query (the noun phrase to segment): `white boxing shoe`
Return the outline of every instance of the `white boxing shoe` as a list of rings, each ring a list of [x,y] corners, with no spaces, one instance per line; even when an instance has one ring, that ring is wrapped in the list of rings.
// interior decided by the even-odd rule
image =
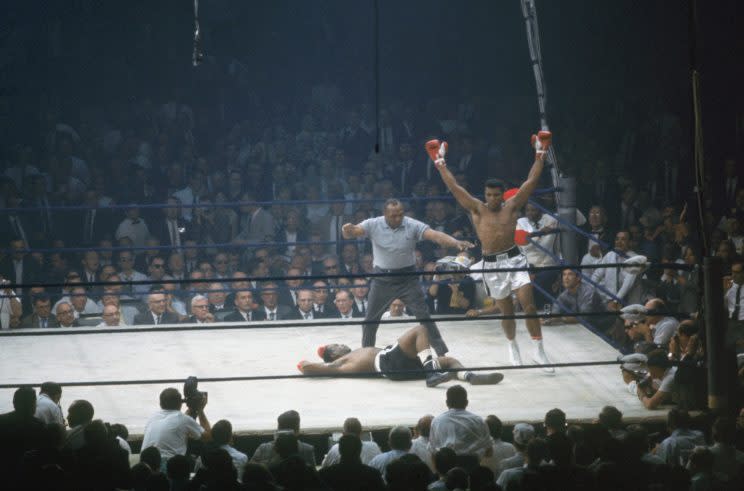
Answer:
[[[508,345],[509,357],[510,363],[514,366],[521,366],[523,365],[520,352],[518,345],[515,341],[510,341]]]
[[[543,347],[542,340],[541,340],[536,343],[535,349],[533,353],[533,360],[538,364],[543,365],[547,365],[551,364],[551,362],[546,355]],[[555,369],[552,367],[543,367],[542,370],[546,373],[554,373]]]

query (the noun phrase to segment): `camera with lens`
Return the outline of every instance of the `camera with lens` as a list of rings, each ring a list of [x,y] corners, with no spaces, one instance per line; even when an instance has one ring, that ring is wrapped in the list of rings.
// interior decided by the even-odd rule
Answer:
[[[197,414],[202,410],[207,403],[208,397],[208,393],[205,391],[198,391],[198,380],[196,376],[191,376],[186,379],[183,392],[184,396],[183,402],[187,405],[188,412],[192,417],[196,418]]]
[[[447,256],[437,260],[435,270],[441,273],[452,273],[463,272],[469,270],[471,260],[464,256]]]

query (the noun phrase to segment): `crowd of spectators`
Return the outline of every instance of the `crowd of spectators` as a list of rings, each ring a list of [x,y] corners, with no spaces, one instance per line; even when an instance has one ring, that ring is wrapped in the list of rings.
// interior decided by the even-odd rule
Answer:
[[[346,418],[342,431],[323,446],[303,441],[299,412],[292,410],[279,414],[274,439],[251,449],[238,442],[230,421],[222,419],[211,425],[205,413],[206,399],[187,401],[188,408],[182,411],[184,400],[176,388],[167,388],[160,393],[159,408],[147,422],[139,453],[135,455],[125,426],[104,422],[87,400],[70,402],[66,419],[62,413],[63,386],[49,381],[41,386],[38,398],[34,389],[25,385],[14,392],[12,412],[0,415],[0,463],[7,489],[258,490],[459,490],[463,491],[595,489],[734,490],[744,477],[743,422],[726,416],[692,418],[687,411],[676,408],[669,410],[665,429],[624,422],[620,410],[606,405],[592,424],[568,425],[566,413],[557,407],[546,412],[543,424],[516,423],[508,433],[496,415],[483,417],[468,410],[468,394],[460,384],[448,387],[443,413],[422,416],[413,430],[406,426],[392,426],[386,441],[374,441],[357,418]],[[315,455],[325,455],[319,466]]]

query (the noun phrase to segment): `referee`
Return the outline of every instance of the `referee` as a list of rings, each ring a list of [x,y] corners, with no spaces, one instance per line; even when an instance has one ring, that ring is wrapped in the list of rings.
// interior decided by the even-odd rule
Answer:
[[[472,242],[460,241],[449,235],[432,229],[427,224],[404,215],[404,207],[398,199],[389,199],[384,204],[383,215],[365,220],[358,224],[347,223],[341,228],[344,239],[369,238],[373,246],[374,268],[375,273],[413,273],[415,269],[415,248],[418,241],[429,240],[447,248],[456,248],[461,251],[475,246]],[[435,323],[431,321],[423,293],[414,274],[395,276],[377,276],[372,279],[369,295],[367,311],[363,328],[362,347],[374,347],[380,318],[395,298],[400,298],[420,323],[426,328],[431,346],[439,357],[445,355],[448,350]]]

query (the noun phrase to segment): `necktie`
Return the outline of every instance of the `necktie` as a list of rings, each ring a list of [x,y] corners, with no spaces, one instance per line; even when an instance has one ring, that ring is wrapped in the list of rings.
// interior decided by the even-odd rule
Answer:
[[[740,301],[742,285],[738,285],[736,292],[735,299],[735,306],[730,318],[733,320],[738,320],[739,316],[740,308]]]
[[[274,319],[275,321],[275,314],[274,312],[270,312],[269,316],[269,320],[273,321]]]
[[[41,328],[47,328],[47,320],[46,318],[42,318],[41,321]]]
[[[155,320],[155,324],[157,325],[161,323],[161,317],[160,315],[156,315]]]
[[[309,313],[305,313],[304,315],[304,319],[308,320],[309,318],[310,320],[310,315]]]
[[[365,299],[362,303],[362,307],[361,311],[362,313],[366,313],[367,302]]]

